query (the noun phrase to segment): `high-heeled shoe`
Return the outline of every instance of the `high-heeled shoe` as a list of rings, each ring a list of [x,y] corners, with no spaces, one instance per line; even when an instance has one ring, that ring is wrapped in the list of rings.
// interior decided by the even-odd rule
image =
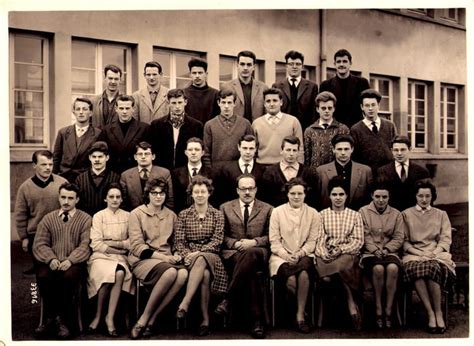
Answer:
[[[177,319],[182,320],[186,319],[187,311],[183,309],[178,309],[176,316]]]
[[[145,327],[137,322],[132,328],[130,334],[131,339],[136,339],[140,338],[144,331]]]
[[[436,333],[439,334],[444,334],[446,331],[447,330],[446,326],[442,327],[436,327]]]
[[[387,329],[391,329],[392,327],[392,316],[390,315],[386,315],[385,318],[385,326]]]
[[[382,315],[376,315],[376,321],[375,319],[376,325],[376,326],[378,329],[382,329],[384,325],[384,321]]]
[[[107,329],[107,336],[115,338],[116,337],[118,337],[118,334],[116,329]]]

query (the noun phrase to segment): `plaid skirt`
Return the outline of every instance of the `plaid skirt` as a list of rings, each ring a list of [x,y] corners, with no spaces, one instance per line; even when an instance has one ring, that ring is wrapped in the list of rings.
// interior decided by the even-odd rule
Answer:
[[[203,257],[211,274],[211,283],[210,287],[213,294],[222,294],[227,292],[228,283],[227,276],[224,266],[219,255],[213,253],[207,252],[200,252],[199,255],[195,256],[193,260],[187,268],[189,272],[194,265],[195,261],[200,257]]]
[[[430,279],[439,284],[443,288],[447,287],[448,282],[454,278],[454,276],[448,267],[438,261],[434,260],[429,260],[427,261],[410,261],[403,264],[404,272],[403,276],[404,282],[413,282],[419,279],[424,278]]]

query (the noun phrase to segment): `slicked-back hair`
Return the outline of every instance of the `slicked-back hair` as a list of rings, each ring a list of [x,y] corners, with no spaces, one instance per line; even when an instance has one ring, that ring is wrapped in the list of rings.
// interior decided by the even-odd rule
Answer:
[[[258,141],[255,135],[251,134],[244,134],[246,135],[242,135],[239,139],[238,143],[239,147],[243,141],[247,142],[251,142],[254,141],[256,145],[257,149],[258,147]]]
[[[295,186],[303,186],[305,194],[306,194],[308,190],[308,186],[304,180],[300,177],[295,177],[291,179],[285,184],[285,191],[287,195],[291,189],[292,188]]]
[[[333,102],[335,108],[337,101],[337,100],[336,96],[331,92],[327,91],[323,91],[316,96],[315,101],[316,106],[319,107],[319,103],[322,102],[334,101]]]
[[[382,97],[380,93],[374,89],[367,89],[363,91],[362,91],[360,95],[359,100],[361,105],[363,104],[363,100],[367,98],[374,98],[376,99],[378,104],[380,103]]]
[[[390,195],[390,190],[392,186],[392,185],[388,180],[380,179],[375,179],[369,186],[369,190],[371,195],[377,190],[385,190],[389,192],[389,197]]]
[[[135,102],[134,98],[132,96],[128,95],[119,95],[116,100],[117,101],[116,106],[117,108],[117,105],[118,101],[127,102],[132,102],[132,107],[134,106]]]
[[[303,54],[299,52],[294,50],[289,50],[285,55],[285,62],[288,63],[288,59],[294,59],[292,60],[300,59],[303,64],[304,62],[304,56]]]
[[[122,199],[123,201],[124,196],[124,192],[122,187],[120,183],[114,182],[110,182],[102,192],[102,199],[105,200],[107,196],[109,191],[112,189],[117,189],[120,191]]]
[[[72,191],[76,193],[76,197],[80,196],[79,195],[80,187],[74,183],[65,182],[59,187],[58,192],[60,193],[61,190]]]
[[[187,97],[183,89],[177,88],[176,89],[172,89],[168,91],[167,95],[167,99],[169,100],[172,98],[176,98],[183,97],[186,101]]]
[[[119,73],[121,78],[122,76],[122,70],[118,66],[111,64],[109,64],[104,67],[104,77],[106,76],[108,71],[111,71],[115,73]]]
[[[391,143],[391,148],[393,148],[394,144],[399,143],[406,144],[409,150],[410,148],[411,150],[411,141],[408,136],[398,135],[396,136],[395,136]]]
[[[207,61],[201,58],[198,58],[194,57],[190,59],[188,63],[188,68],[190,72],[193,67],[201,67],[203,68],[205,72],[207,72],[208,66],[208,65]]]
[[[240,51],[237,56],[237,62],[239,62],[241,56],[242,57],[248,57],[253,59],[253,63],[256,64],[256,56],[254,52],[247,50],[243,50],[245,51]]]
[[[168,184],[164,179],[160,178],[155,178],[157,179],[152,179],[147,181],[144,188],[143,195],[144,204],[147,205],[150,203],[149,193],[158,187],[159,188],[165,193],[165,199],[163,203],[163,207],[166,202],[166,200],[168,196]]]
[[[437,197],[437,192],[436,188],[430,181],[426,179],[424,179],[416,181],[414,191],[415,195],[415,199],[420,189],[430,189],[432,197],[431,202],[431,206],[436,201]]]
[[[32,162],[35,164],[37,164],[39,156],[44,156],[48,159],[53,159],[53,154],[51,151],[47,150],[36,150],[32,155]]]
[[[153,154],[153,149],[151,144],[145,141],[140,141],[135,147],[135,154],[138,150],[139,149],[146,150],[150,149]]]
[[[236,93],[231,89],[226,87],[221,89],[220,90],[218,94],[218,101],[219,101],[229,96],[233,96],[234,102],[236,101]]]
[[[283,150],[285,146],[285,143],[288,143],[293,145],[296,144],[298,145],[298,149],[299,149],[301,145],[301,141],[300,140],[297,136],[291,135],[287,136],[285,136],[282,141],[281,145],[281,149]]]
[[[213,194],[214,188],[212,182],[212,180],[199,174],[193,177],[192,177],[191,181],[187,188],[187,192],[190,196],[192,193],[192,191],[195,185],[204,185],[206,186],[210,196],[211,195]]]
[[[203,140],[197,137],[192,137],[188,139],[186,143],[186,150],[188,146],[188,144],[193,143],[199,143],[201,145],[201,149],[204,150],[204,144]]]
[[[144,67],[144,75],[146,72],[146,68],[158,68],[158,73],[161,74],[162,72],[162,66],[156,61],[150,61],[146,63]]]
[[[264,91],[263,90],[263,94],[264,100],[267,95],[278,95],[279,99],[281,100],[283,99],[283,95],[280,89],[276,88],[270,88]]]
[[[331,141],[332,146],[333,146],[334,149],[336,145],[337,144],[341,142],[346,142],[350,143],[351,147],[354,148],[354,140],[352,136],[343,134],[338,134],[332,138]]]
[[[91,100],[88,99],[83,97],[79,97],[74,100],[72,108],[75,109],[75,106],[77,102],[82,102],[88,104],[90,112],[91,111],[93,111],[93,105],[91,101]]]
[[[339,49],[334,55],[334,61],[335,61],[337,57],[342,57],[347,56],[350,62],[352,63],[352,56],[350,52],[348,50],[344,49]]]

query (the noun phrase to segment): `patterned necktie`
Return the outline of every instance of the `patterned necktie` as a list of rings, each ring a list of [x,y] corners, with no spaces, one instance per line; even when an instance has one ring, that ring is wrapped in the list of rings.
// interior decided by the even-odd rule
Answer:
[[[249,218],[249,204],[245,204],[244,207],[244,226],[246,231],[247,231],[247,227]]]
[[[63,221],[66,222],[69,220],[69,213],[66,211],[64,211],[63,214]]]
[[[145,168],[141,170],[141,178],[144,180],[148,180],[149,177],[147,169],[146,170]]]
[[[244,168],[245,166],[244,170],[244,174],[249,174],[249,169],[248,171],[249,164],[244,164]]]
[[[400,177],[402,182],[404,182],[405,181],[407,177],[406,173],[405,166],[404,164],[401,164],[401,168]]]
[[[374,134],[377,134],[378,132],[378,127],[377,129],[376,123],[374,120],[372,123],[372,130]]]

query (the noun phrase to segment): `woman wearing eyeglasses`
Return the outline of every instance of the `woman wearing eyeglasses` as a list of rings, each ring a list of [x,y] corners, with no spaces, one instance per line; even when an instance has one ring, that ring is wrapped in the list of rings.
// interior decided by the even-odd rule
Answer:
[[[149,298],[142,314],[131,331],[131,338],[136,339],[143,335],[150,335],[154,333],[155,321],[159,314],[172,300],[187,280],[187,270],[180,264],[182,261],[181,256],[172,254],[173,243],[172,245],[173,231],[176,220],[176,213],[164,206],[168,192],[168,185],[166,181],[161,179],[152,179],[147,182],[144,189],[144,204],[131,211],[129,222],[129,233],[131,245],[131,252],[129,259],[134,274],[150,292]]]

